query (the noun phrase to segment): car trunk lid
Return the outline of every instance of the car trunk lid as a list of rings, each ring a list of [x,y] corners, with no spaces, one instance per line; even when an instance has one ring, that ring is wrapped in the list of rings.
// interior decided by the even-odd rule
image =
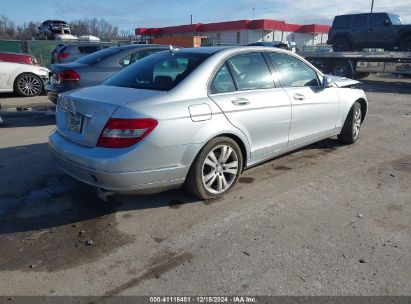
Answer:
[[[59,99],[56,112],[56,116],[57,130],[62,136],[71,141],[84,146],[95,147],[102,131],[107,122],[119,106],[125,105],[129,103],[140,101],[160,94],[163,92],[144,90],[138,90],[134,89],[101,85],[74,91],[68,94],[63,94]]]

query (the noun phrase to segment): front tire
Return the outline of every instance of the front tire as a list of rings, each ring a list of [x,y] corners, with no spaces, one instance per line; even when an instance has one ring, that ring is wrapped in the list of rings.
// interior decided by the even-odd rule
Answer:
[[[230,138],[226,137],[218,137],[209,141],[200,152],[195,159],[188,173],[184,186],[187,191],[197,197],[204,200],[216,198],[221,196],[228,192],[236,183],[242,171],[243,165],[243,159],[241,150],[236,142]]]
[[[349,112],[342,128],[341,133],[337,137],[339,142],[346,144],[352,144],[356,142],[359,136],[362,120],[362,113],[361,106],[359,102],[355,102]]]
[[[36,75],[28,73],[26,73],[19,75],[16,79],[14,84],[14,88],[15,92],[21,96],[25,97],[29,97],[36,96],[41,94],[43,90],[43,84],[41,78]]]

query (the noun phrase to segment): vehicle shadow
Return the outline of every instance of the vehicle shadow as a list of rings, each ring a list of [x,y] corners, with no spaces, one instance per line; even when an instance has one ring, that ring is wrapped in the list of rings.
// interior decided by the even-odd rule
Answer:
[[[37,187],[28,191],[20,197],[15,197],[11,195],[0,197],[0,235],[34,231],[57,228],[63,226],[95,220],[118,212],[160,208],[177,209],[186,204],[201,203],[197,198],[180,189],[149,195],[111,195],[106,203],[99,198],[97,189],[80,182],[62,173],[55,174],[56,170],[42,181],[36,182]],[[329,153],[341,146],[335,139],[327,139],[290,153],[308,150],[318,150],[322,153]],[[48,164],[53,162],[47,150],[47,146],[43,144],[38,148],[43,150],[41,161]],[[28,160],[23,159],[23,163],[19,167],[23,169],[30,165]],[[17,154],[28,149],[19,149],[22,147],[15,147],[13,153]],[[31,179],[37,179],[36,175],[32,175]],[[1,153],[8,149],[0,149]],[[2,169],[0,166],[0,174]],[[24,170],[21,174],[25,174]]]
[[[33,127],[40,126],[55,125],[55,117],[53,113],[47,112],[33,112],[29,111],[13,112],[1,112],[0,110],[0,115],[4,121],[0,125],[0,129],[14,128],[23,127]]]
[[[0,101],[3,98],[17,98],[21,99],[22,98],[26,98],[30,99],[31,98],[36,98],[34,97],[28,97],[20,96],[19,94],[12,92],[8,93],[1,93],[0,96]],[[37,96],[47,96],[47,92],[45,91],[42,92],[42,93]]]
[[[369,78],[361,80],[362,84],[358,86],[366,92],[388,93],[403,94],[411,94],[411,84],[407,79],[401,80],[399,77],[398,80],[388,82],[383,80],[373,79],[367,79]]]
[[[122,211],[130,211],[166,207],[170,209],[176,209],[186,204],[199,202],[198,199],[181,190],[173,190],[157,194],[125,196],[116,195],[109,197],[108,203],[101,200],[98,195],[97,189],[80,182],[59,171],[54,164],[46,143],[6,148],[0,149],[0,176],[5,177],[0,184],[2,196],[0,196],[0,235],[13,233],[34,231],[59,227],[93,220]],[[26,185],[30,185],[28,190]]]

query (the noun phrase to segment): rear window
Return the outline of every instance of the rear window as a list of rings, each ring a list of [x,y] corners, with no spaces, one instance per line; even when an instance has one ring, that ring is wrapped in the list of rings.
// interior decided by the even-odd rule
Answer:
[[[373,26],[382,26],[384,25],[384,21],[388,18],[386,14],[372,14],[370,25]]]
[[[358,15],[353,17],[352,26],[355,27],[365,27],[367,24],[367,15]]]
[[[78,48],[80,52],[80,53],[85,54],[90,54],[98,51],[102,48],[100,46],[92,45],[88,45],[86,46],[78,46]]]
[[[351,21],[351,16],[339,16],[335,17],[332,27],[335,29],[345,29],[350,27]]]
[[[166,91],[170,90],[180,83],[184,79],[208,57],[210,56],[209,54],[185,53],[162,52],[146,57],[131,65],[107,80],[103,84],[111,86],[125,87],[139,89]]]
[[[118,53],[123,49],[116,47],[111,47],[113,48],[109,48],[98,51],[81,58],[76,61],[76,62],[84,64],[90,64],[88,65],[94,64],[103,60],[108,57]]]

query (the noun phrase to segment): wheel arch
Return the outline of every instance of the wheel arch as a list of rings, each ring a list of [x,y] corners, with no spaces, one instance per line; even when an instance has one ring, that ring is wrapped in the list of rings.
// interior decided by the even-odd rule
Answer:
[[[363,122],[366,116],[368,109],[368,104],[364,98],[360,98],[358,99],[353,103],[358,102],[359,102],[359,103],[361,107],[362,117],[361,116],[362,122]]]
[[[396,44],[399,45],[399,44],[403,38],[408,37],[406,36],[411,36],[411,30],[407,30],[409,31],[403,31],[399,33],[396,40]]]
[[[225,137],[227,137],[235,141],[240,148],[242,154],[243,164],[243,171],[245,167],[246,167],[248,158],[248,152],[245,144],[241,138],[234,134],[230,133],[222,133],[212,138]]]
[[[353,45],[353,40],[352,36],[348,33],[344,32],[340,33],[337,33],[333,39],[332,41],[332,45],[337,38],[342,38],[340,37],[346,38],[351,45],[352,47]]]

